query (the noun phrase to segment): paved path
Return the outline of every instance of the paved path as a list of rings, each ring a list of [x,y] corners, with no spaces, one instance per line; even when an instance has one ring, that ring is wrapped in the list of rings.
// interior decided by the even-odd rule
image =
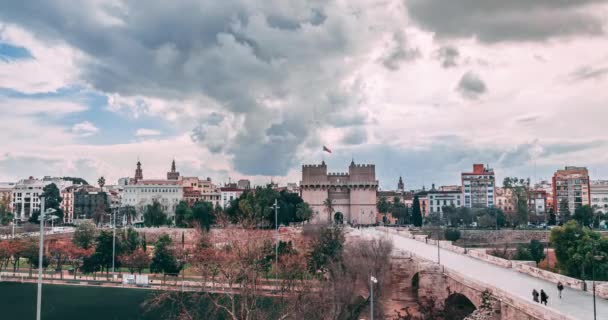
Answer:
[[[542,288],[549,296],[548,306],[577,319],[588,320],[593,320],[593,297],[591,293],[569,288],[565,288],[562,294],[563,298],[559,300],[556,284],[521,273],[511,269],[504,268],[463,255],[442,249],[440,255],[441,264],[472,279],[501,289],[531,301],[532,297],[531,291],[535,288],[540,292]],[[437,261],[437,247],[408,238],[392,234],[387,234],[393,241],[395,248],[411,252],[428,260]],[[608,320],[608,300],[596,298],[597,312],[597,319]],[[353,234],[360,233],[365,236],[387,236],[386,232],[374,229],[367,229],[363,230],[354,230]]]

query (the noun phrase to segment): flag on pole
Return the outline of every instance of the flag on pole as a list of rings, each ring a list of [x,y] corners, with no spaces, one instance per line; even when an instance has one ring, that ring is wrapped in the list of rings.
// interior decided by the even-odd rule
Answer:
[[[376,278],[373,276],[372,275],[370,279],[373,283],[377,283],[378,282],[377,278]]]
[[[328,148],[325,146],[323,146],[323,151],[325,152],[332,153],[332,151]]]

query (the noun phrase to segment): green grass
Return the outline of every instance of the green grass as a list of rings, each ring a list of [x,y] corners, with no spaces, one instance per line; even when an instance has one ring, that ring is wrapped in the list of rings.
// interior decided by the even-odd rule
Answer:
[[[153,291],[148,290],[96,287],[88,287],[61,285],[50,285],[44,284],[42,292],[42,319],[49,320],[70,320],[74,319],[99,320],[150,320],[163,319],[158,312],[145,313],[141,305]],[[0,287],[0,308],[2,315],[1,319],[35,319],[37,284],[27,283],[1,282]]]
[[[157,320],[166,319],[167,311],[173,310],[173,306],[166,305],[157,310],[147,311],[142,307],[142,303],[156,293],[152,290],[82,286],[58,285],[44,284],[42,288],[42,320]],[[35,319],[37,286],[33,283],[0,282],[0,319]],[[209,319],[224,320],[228,318],[222,311],[216,314],[210,313],[212,309],[210,300],[197,300],[197,307],[203,319]],[[280,309],[272,298],[260,298],[258,305],[261,309],[269,311],[269,319],[276,319]]]

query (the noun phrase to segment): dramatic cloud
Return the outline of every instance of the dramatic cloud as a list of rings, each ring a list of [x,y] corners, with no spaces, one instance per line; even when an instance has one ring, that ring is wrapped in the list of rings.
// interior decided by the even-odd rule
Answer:
[[[458,84],[457,89],[461,94],[464,98],[471,99],[477,99],[480,95],[484,94],[487,90],[485,83],[473,72],[469,71],[462,76]]]
[[[439,57],[439,59],[443,68],[448,68],[457,66],[458,62],[459,54],[459,52],[457,48],[453,46],[445,46],[440,48],[438,53]]]
[[[346,133],[342,139],[342,143],[349,145],[355,145],[362,144],[366,142],[367,142],[367,133],[364,128],[353,128]]]
[[[606,0],[580,0],[576,1],[562,0],[541,0],[531,1],[525,0],[489,1],[453,0],[449,1],[439,0],[410,0],[405,2],[412,19],[422,27],[436,33],[438,37],[461,38],[476,37],[479,41],[491,43],[505,41],[531,41],[544,40],[559,36],[588,35],[600,35],[604,33],[603,22],[604,17],[594,12],[592,5],[606,3]]]
[[[400,33],[395,33],[393,37],[393,42],[392,46],[387,53],[381,60],[383,65],[388,69],[394,71],[399,70],[400,64],[404,62],[410,61],[420,57],[422,52],[417,48],[408,48],[403,35]]]
[[[83,122],[75,124],[72,128],[72,132],[76,134],[84,137],[92,135],[98,132],[100,128],[98,128],[90,122],[88,121],[83,121]]]
[[[412,187],[433,183],[459,183],[459,172],[476,163],[490,163],[499,175],[532,175],[536,168],[546,176],[566,163],[588,166],[608,176],[608,145],[604,143],[608,78],[606,68],[607,38],[601,36],[608,24],[602,14],[608,11],[608,0],[471,1],[407,0],[252,1],[238,0],[215,1],[187,0],[177,1],[84,0],[75,5],[67,1],[20,0],[0,4],[0,129],[4,134],[0,147],[0,181],[31,175],[81,175],[94,181],[102,174],[110,180],[131,175],[138,157],[144,164],[145,177],[162,177],[175,156],[182,174],[210,176],[218,181],[246,177],[258,182],[299,180],[301,163],[318,163],[323,157],[339,171],[351,161],[375,163],[382,185],[393,186],[400,173]],[[323,144],[335,151],[330,158],[321,152]]]

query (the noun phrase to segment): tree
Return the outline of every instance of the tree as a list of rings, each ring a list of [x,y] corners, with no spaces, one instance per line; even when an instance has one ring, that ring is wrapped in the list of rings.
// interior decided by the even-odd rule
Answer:
[[[183,201],[180,201],[175,210],[175,223],[177,227],[186,227],[188,226],[188,222],[192,219],[192,210],[188,204],[187,202],[182,200]]]
[[[558,214],[560,215],[560,221],[564,223],[568,222],[571,218],[571,213],[569,208],[569,204],[568,200],[565,198],[560,201],[559,206],[559,210]]]
[[[56,211],[52,214],[58,217],[61,222],[63,219],[63,211],[60,206],[62,199],[60,195],[60,191],[57,186],[53,182],[43,188],[43,193],[39,196],[45,198],[45,210],[50,208]]]
[[[549,216],[548,225],[556,225],[557,223],[557,221],[555,213],[553,212],[553,208],[550,208],[549,211]]]
[[[541,242],[537,240],[531,240],[531,241],[528,248],[533,260],[536,261],[537,264],[545,258],[544,249],[544,248]]]
[[[94,249],[92,248],[85,249],[78,246],[72,243],[68,243],[67,254],[67,263],[71,266],[73,271],[74,279],[76,279],[77,273],[79,269],[83,266],[85,260],[89,257],[94,253]]]
[[[194,205],[192,209],[192,220],[189,225],[196,224],[208,231],[210,227],[214,222],[213,208],[213,204],[211,202],[201,201],[197,201]]]
[[[501,209],[494,207],[484,208],[477,209],[474,213],[477,217],[478,226],[482,228],[500,228],[506,226],[506,218],[505,214]]]
[[[388,212],[391,206],[389,202],[387,201],[386,197],[383,196],[379,198],[376,205],[377,205],[377,209],[379,213],[384,214],[386,215]]]
[[[129,272],[132,274],[136,272],[140,273],[146,268],[150,265],[150,258],[146,252],[140,248],[138,248],[130,254],[124,254],[118,257],[118,259],[124,267],[128,268]]]
[[[127,254],[133,253],[138,247],[141,243],[141,241],[139,237],[139,233],[132,228],[128,228],[126,232],[127,233],[123,233],[121,242],[122,244],[122,250]]]
[[[99,235],[97,236],[96,241],[95,251],[91,257],[92,258],[84,263],[88,262],[99,268],[103,272],[104,268],[108,274],[110,268],[112,264],[113,252],[113,236],[112,232],[108,231],[101,231]],[[119,256],[122,252],[122,247],[118,237],[116,240],[115,256]],[[98,268],[93,268],[89,268],[89,270],[96,270]]]
[[[429,213],[427,217],[425,219],[425,223],[431,225],[435,226],[439,226],[441,223],[441,213],[439,212],[431,212],[433,213]]]
[[[324,228],[320,231],[319,236],[314,239],[311,246],[312,248],[308,256],[308,268],[311,273],[314,274],[327,271],[328,266],[333,262],[337,261],[341,261],[345,238],[342,229],[338,227],[331,227],[329,228]]]
[[[69,250],[70,243],[58,241],[59,242],[51,242],[48,246],[48,250],[52,263],[55,263],[56,267],[56,271],[60,273],[60,278],[63,279],[63,267],[68,261]]]
[[[75,245],[81,248],[86,249],[91,248],[95,240],[96,234],[96,229],[94,225],[88,222],[86,222],[79,225],[76,229],[73,236],[72,241]]]
[[[157,201],[155,201],[151,204],[146,206],[144,213],[144,225],[147,227],[155,227],[165,225],[167,222],[167,214],[163,210],[162,205]]]
[[[178,275],[182,267],[179,263],[171,247],[172,241],[170,237],[166,234],[162,234],[158,239],[155,244],[155,251],[150,266],[150,271],[156,273],[160,273],[172,275]]]
[[[576,221],[573,220],[568,222],[561,227],[552,228],[550,237],[555,249],[555,253],[558,263],[561,272],[572,277],[579,277],[583,279],[588,279],[592,272],[592,265],[595,265],[596,280],[608,281],[608,243],[608,239],[601,238],[600,234],[589,229],[581,227]],[[605,257],[600,261],[593,261],[596,255]]]
[[[581,226],[589,226],[593,223],[594,213],[592,208],[588,205],[582,205],[584,206],[577,207],[574,212],[573,219],[577,221]]]
[[[516,214],[516,219],[515,224],[527,224],[529,221],[529,210],[528,201],[530,185],[530,179],[519,179],[516,177],[506,177],[503,181],[503,187],[512,191],[513,198],[515,202]]]
[[[77,177],[62,177],[61,179],[65,181],[71,181],[73,184],[78,185],[89,185],[87,181],[85,179]]]
[[[302,202],[296,205],[296,216],[298,220],[303,221],[308,221],[312,218],[313,212],[308,203],[304,202]]]
[[[452,241],[456,241],[461,238],[461,234],[460,230],[453,228],[447,228],[444,233],[444,236],[446,240]]]
[[[23,253],[23,256],[27,261],[30,266],[29,271],[30,278],[31,277],[33,268],[38,268],[39,260],[39,247],[38,242],[32,239],[27,242],[26,248]],[[50,263],[50,258],[45,252],[43,255],[42,266],[46,269]]]
[[[412,221],[413,225],[418,227],[422,226],[422,216],[421,212],[420,203],[418,195],[415,195],[413,201]]]
[[[13,214],[9,212],[9,205],[8,199],[4,200],[0,200],[0,224],[5,226],[7,225],[13,220],[14,216]]]
[[[106,181],[104,177],[102,175],[97,181],[100,188],[103,188],[105,185]]]

